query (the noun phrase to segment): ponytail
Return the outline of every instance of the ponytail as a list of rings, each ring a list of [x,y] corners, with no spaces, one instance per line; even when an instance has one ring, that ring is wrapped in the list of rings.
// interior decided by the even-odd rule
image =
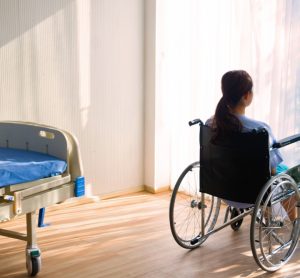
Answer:
[[[216,136],[217,136],[227,131],[235,131],[240,132],[242,129],[242,125],[238,118],[235,115],[231,113],[229,105],[225,98],[224,99],[224,95],[219,101],[217,105],[213,122],[213,126],[217,133]]]

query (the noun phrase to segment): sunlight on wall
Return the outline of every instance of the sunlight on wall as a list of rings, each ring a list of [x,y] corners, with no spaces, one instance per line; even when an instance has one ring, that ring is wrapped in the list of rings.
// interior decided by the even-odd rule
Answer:
[[[15,0],[13,1],[0,1],[0,58],[1,62],[0,73],[0,107],[0,119],[5,120],[21,120],[41,123],[54,126],[68,131],[75,135],[79,142],[87,184],[92,184],[92,194],[109,194],[113,192],[123,192],[133,188],[143,188],[143,146],[144,139],[143,112],[143,62],[144,32],[143,28],[144,10],[143,1],[137,0],[126,1],[120,0],[55,0],[47,1],[33,0],[27,1]]]
[[[300,32],[299,25],[299,2],[293,1],[243,1],[233,0],[227,1],[165,0],[163,8],[165,14],[159,19],[164,31],[159,38],[164,41],[161,46],[160,65],[164,70],[160,72],[164,83],[161,87],[168,96],[168,106],[170,111],[169,122],[171,129],[171,160],[172,168],[171,181],[172,185],[187,164],[198,159],[198,140],[196,128],[191,131],[186,123],[193,118],[200,118],[204,121],[214,113],[215,106],[221,96],[220,83],[221,76],[228,70],[237,69],[243,69],[249,72],[254,81],[254,100],[252,106],[246,112],[248,116],[270,124],[276,137],[281,138],[299,132],[299,111],[295,100],[299,99],[299,72],[300,64],[299,51],[300,43],[299,36]],[[289,159],[296,159],[295,154],[290,154]],[[299,160],[300,154],[297,150]]]
[[[79,80],[79,108],[81,112],[81,120],[82,128],[86,127],[88,120],[88,110],[90,106],[90,77],[90,16],[90,1],[78,0],[76,4],[77,6],[77,12],[78,20],[77,18],[78,39],[77,37],[78,44]]]
[[[59,94],[61,88],[62,80],[71,75],[66,70],[69,64],[68,55],[64,55],[63,50],[59,53],[56,51],[60,41],[59,34],[68,34],[64,40],[68,40],[72,34],[68,28],[64,21],[66,15],[64,10],[54,11],[50,15],[40,19],[25,13],[20,15],[15,22],[11,19],[12,23],[16,24],[15,29],[18,30],[14,32],[11,27],[11,33],[16,33],[9,42],[1,47],[1,55],[6,56],[7,59],[1,60],[3,62],[0,71],[0,76],[5,76],[6,83],[2,88],[4,92],[10,92],[2,95],[2,102],[7,104],[1,108],[3,115],[8,119],[21,119],[25,120],[45,122],[44,115],[48,113],[56,117],[57,121],[61,123],[62,119],[53,111],[53,107],[62,110],[65,104],[62,100]],[[63,68],[60,63],[61,58],[59,54],[63,55],[66,62]],[[27,10],[28,8],[23,7],[23,3],[20,2],[20,10]],[[52,30],[60,30],[56,33]],[[9,29],[5,25],[4,29]],[[47,101],[42,100],[46,97]],[[51,94],[51,98],[47,97]]]

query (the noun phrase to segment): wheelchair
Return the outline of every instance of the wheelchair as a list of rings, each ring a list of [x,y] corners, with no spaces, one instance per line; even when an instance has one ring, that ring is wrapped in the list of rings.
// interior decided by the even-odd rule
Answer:
[[[281,140],[270,146],[268,132],[263,128],[244,133],[232,132],[225,134],[216,137],[215,131],[210,127],[202,123],[199,118],[189,122],[189,126],[200,124],[200,160],[189,165],[178,178],[172,193],[169,209],[169,217],[171,232],[176,242],[182,247],[188,249],[195,249],[205,242],[209,236],[228,226],[234,230],[238,230],[247,214],[251,216],[250,233],[250,242],[253,256],[259,267],[268,272],[273,272],[279,269],[291,259],[297,246],[300,233],[300,164],[272,177],[270,169],[270,150],[277,149],[296,142],[300,140],[300,134],[294,135]],[[226,206],[224,220],[219,224],[218,218],[224,199]],[[290,219],[289,215],[293,210],[296,215],[295,219]],[[231,202],[238,205],[232,207]]]

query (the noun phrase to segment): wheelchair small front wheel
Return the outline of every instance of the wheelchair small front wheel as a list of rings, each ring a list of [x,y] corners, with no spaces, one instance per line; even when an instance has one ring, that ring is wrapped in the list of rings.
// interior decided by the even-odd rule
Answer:
[[[213,229],[216,223],[220,208],[221,200],[215,197],[205,194],[204,202],[202,201],[199,184],[199,171],[200,167],[199,162],[195,162],[187,167],[180,176],[176,183],[172,193],[169,210],[169,216],[171,232],[176,242],[184,248],[193,249],[199,246],[208,238],[204,235],[209,231]],[[202,234],[202,222],[204,229],[204,234]]]
[[[257,199],[251,220],[250,237],[253,256],[258,265],[264,270],[270,272],[276,271],[289,261],[297,247],[300,229],[299,216],[299,208],[297,207],[300,197],[297,184],[288,174],[281,174],[270,179],[261,191]]]
[[[230,209],[230,219],[231,219],[241,214],[242,212],[243,214],[243,209],[238,209],[233,207],[228,209]],[[243,222],[243,218],[235,222],[230,225],[232,229],[232,230],[237,231],[238,231],[241,226]]]

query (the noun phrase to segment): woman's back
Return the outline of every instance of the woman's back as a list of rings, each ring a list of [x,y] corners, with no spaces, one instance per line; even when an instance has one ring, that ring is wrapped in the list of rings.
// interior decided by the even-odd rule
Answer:
[[[235,71],[230,71],[224,74],[221,81],[222,96],[217,105],[215,115],[207,121],[207,124],[214,128],[216,131],[216,137],[227,131],[236,131],[245,132],[260,128],[264,128],[268,131],[270,140],[270,146],[276,141],[269,125],[265,123],[251,119],[245,116],[245,109],[252,103],[253,95],[253,84],[251,76],[246,71],[240,70],[233,70]],[[271,150],[270,155],[270,166],[273,173],[275,173],[276,168],[283,160],[278,150]]]

